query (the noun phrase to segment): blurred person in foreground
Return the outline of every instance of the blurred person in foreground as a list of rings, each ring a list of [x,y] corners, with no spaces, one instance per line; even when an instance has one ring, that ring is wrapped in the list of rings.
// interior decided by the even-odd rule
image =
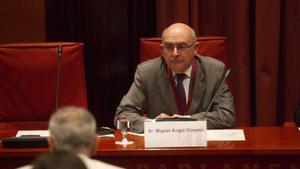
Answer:
[[[94,116],[87,110],[83,108],[71,106],[67,106],[59,109],[51,116],[49,123],[49,130],[50,136],[48,140],[51,151],[64,151],[76,154],[84,163],[88,169],[120,169],[122,168],[109,164],[96,160],[90,158],[96,151],[98,141],[96,131],[96,122]],[[28,165],[20,169],[30,169],[34,166]]]

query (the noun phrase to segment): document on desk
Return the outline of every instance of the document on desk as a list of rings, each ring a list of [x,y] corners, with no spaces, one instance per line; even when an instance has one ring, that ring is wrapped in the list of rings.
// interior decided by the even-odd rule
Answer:
[[[50,130],[19,130],[16,135],[16,137],[28,137],[33,136],[48,137],[50,136],[49,131]],[[113,139],[114,135],[115,134],[98,134],[97,132],[99,138],[100,137],[112,137]]]
[[[216,129],[214,130],[207,130],[207,141],[245,141],[245,137],[244,133],[242,129]],[[144,134],[132,133],[134,132],[128,132],[128,134],[131,134],[137,136],[144,137]]]
[[[21,136],[23,137],[26,136],[24,137],[29,136],[36,136],[45,137],[49,137],[49,131],[47,130],[19,130],[16,135],[16,137],[21,137]]]
[[[96,132],[98,137],[109,137],[114,138],[114,129],[107,127],[101,127],[97,128]]]
[[[245,141],[245,137],[244,133],[242,129],[218,129],[214,130],[207,130],[207,140],[210,141]]]

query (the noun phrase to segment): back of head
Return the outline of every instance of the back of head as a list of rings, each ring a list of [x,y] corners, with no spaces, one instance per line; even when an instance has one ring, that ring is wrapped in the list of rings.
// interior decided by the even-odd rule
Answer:
[[[87,168],[82,160],[76,155],[72,153],[68,152],[57,151],[57,152],[50,153],[48,154],[44,154],[37,157],[33,164],[33,169],[77,169],[87,169]]]
[[[71,106],[66,106],[68,107],[63,107],[59,109],[51,116],[49,124],[49,130],[53,148],[56,151],[67,151],[75,153],[81,153],[89,155],[94,148],[96,143],[96,124],[95,119],[91,113],[87,110],[83,108]]]

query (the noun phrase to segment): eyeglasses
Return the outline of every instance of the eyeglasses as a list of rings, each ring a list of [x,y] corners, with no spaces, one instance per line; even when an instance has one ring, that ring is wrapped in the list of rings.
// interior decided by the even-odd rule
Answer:
[[[193,43],[189,45],[185,43],[180,44],[176,45],[170,44],[163,44],[159,45],[162,46],[165,51],[169,53],[173,52],[176,47],[178,53],[179,52],[187,52],[185,51],[196,43],[197,42],[193,42]]]

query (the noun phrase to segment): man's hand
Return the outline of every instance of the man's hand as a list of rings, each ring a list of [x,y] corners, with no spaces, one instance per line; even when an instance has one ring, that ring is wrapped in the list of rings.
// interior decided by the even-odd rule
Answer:
[[[155,119],[160,118],[170,118],[171,116],[167,114],[163,113],[159,114],[159,115],[155,117]]]
[[[191,118],[191,116],[189,115],[183,115],[175,114],[171,117],[176,118]]]
[[[176,114],[172,115],[173,118],[177,118],[182,117],[182,116],[178,114]]]
[[[173,118],[188,117],[192,117],[189,115],[183,115],[175,114],[171,116],[167,114],[163,113],[159,114],[159,115],[155,117],[155,119],[160,118]]]

